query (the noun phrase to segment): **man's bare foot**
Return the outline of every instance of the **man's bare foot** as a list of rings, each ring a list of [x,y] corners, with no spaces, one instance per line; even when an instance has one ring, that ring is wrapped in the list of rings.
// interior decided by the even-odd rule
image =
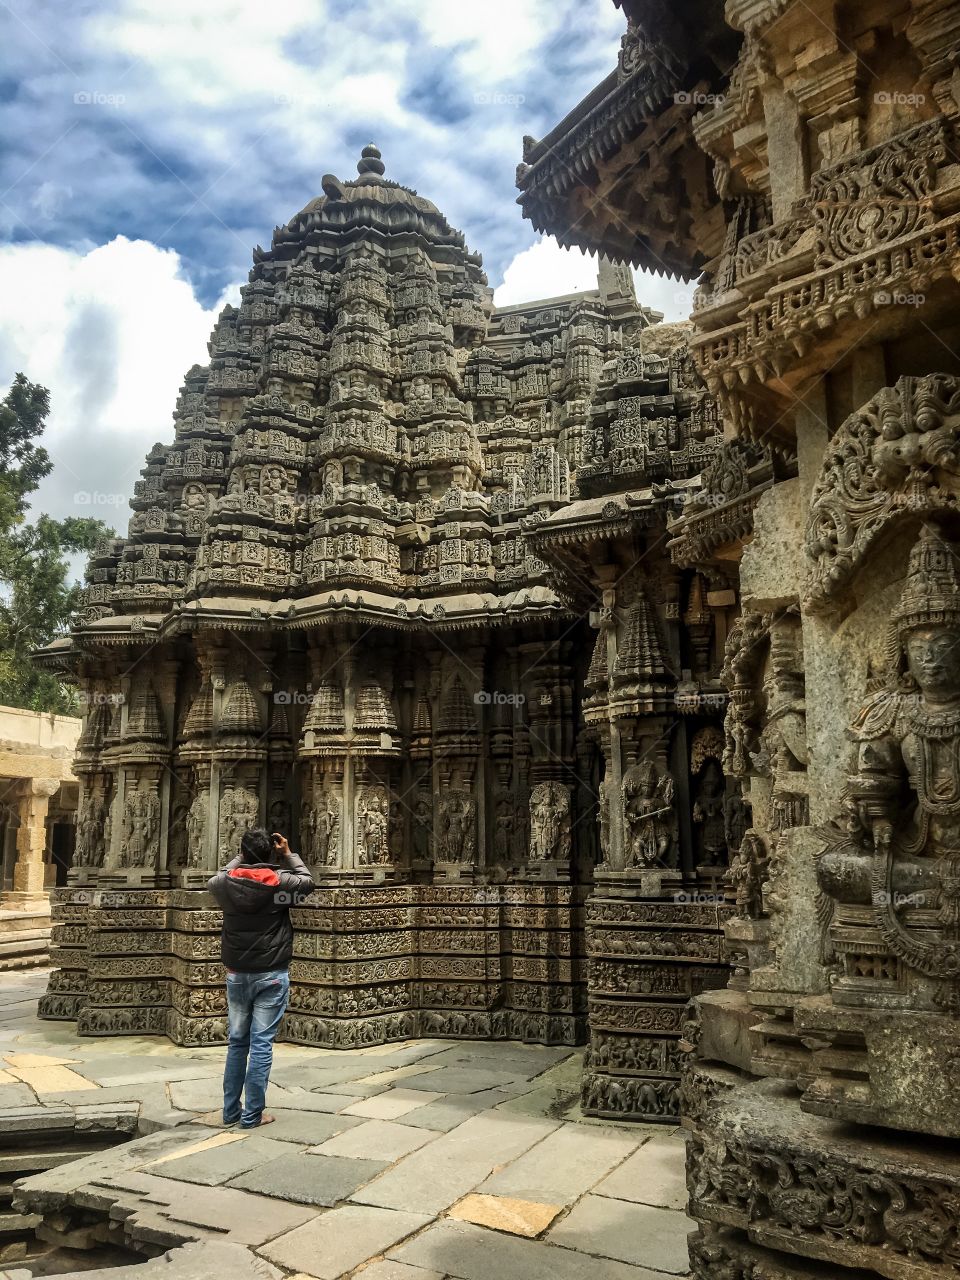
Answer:
[[[241,1123],[239,1127],[242,1129],[251,1129],[272,1123],[276,1120],[273,1115],[263,1112],[257,1124],[245,1125]]]

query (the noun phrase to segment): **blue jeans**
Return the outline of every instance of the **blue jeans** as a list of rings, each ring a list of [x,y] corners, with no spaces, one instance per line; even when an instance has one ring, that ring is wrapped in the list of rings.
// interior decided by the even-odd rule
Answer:
[[[225,1124],[240,1122],[241,1127],[255,1127],[260,1124],[272,1062],[273,1044],[286,1008],[289,995],[289,975],[286,969],[255,973],[227,972],[227,990],[229,1034],[223,1086],[223,1119]],[[241,1108],[242,1093],[245,1105]]]

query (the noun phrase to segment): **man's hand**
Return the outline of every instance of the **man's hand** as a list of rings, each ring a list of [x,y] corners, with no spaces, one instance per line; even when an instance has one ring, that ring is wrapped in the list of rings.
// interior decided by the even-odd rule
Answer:
[[[283,856],[288,857],[290,853],[289,843],[285,837],[279,833],[276,832],[272,834],[272,839],[275,847]]]

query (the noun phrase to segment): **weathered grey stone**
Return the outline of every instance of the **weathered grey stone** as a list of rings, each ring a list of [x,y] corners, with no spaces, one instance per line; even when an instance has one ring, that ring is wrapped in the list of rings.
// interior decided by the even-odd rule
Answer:
[[[666,1133],[649,1137],[637,1151],[593,1187],[593,1194],[669,1209],[685,1209],[687,1202],[684,1162],[685,1151],[683,1142],[674,1134]]]
[[[285,1268],[308,1273],[322,1280],[334,1280],[425,1226],[430,1220],[429,1216],[356,1205],[343,1205],[272,1241],[260,1249],[261,1255]]]
[[[250,1134],[240,1134],[230,1130],[231,1141],[227,1144],[176,1159],[164,1161],[162,1165],[146,1167],[146,1171],[163,1177],[210,1186],[221,1185],[251,1169],[258,1168],[279,1157],[290,1154],[291,1145],[264,1136],[260,1131]]]
[[[444,1134],[426,1147],[414,1152],[370,1185],[355,1193],[353,1198],[364,1203],[418,1213],[436,1214],[472,1189],[498,1166],[516,1157],[544,1138],[557,1127],[556,1122],[516,1116],[501,1117],[496,1113],[485,1113],[468,1119],[453,1131]]]
[[[546,1239],[553,1244],[677,1275],[686,1275],[689,1263],[686,1244],[686,1234],[691,1224],[682,1214],[642,1204],[632,1204],[598,1195],[588,1195],[579,1202],[564,1219],[547,1233]]]
[[[384,1160],[353,1159],[305,1153],[281,1156],[232,1180],[231,1186],[302,1204],[331,1206],[350,1196],[388,1166]]]
[[[444,1221],[429,1228],[409,1242],[390,1251],[390,1259],[437,1271],[442,1275],[456,1276],[460,1280],[489,1280],[493,1277],[521,1277],[525,1280],[656,1280],[657,1273],[644,1267],[636,1267],[543,1242],[512,1237],[466,1223]]]
[[[368,1120],[332,1137],[313,1149],[317,1154],[382,1160],[391,1163],[433,1140],[434,1136],[429,1130],[415,1128],[398,1122]]]
[[[575,1201],[636,1149],[637,1139],[626,1132],[605,1129],[579,1130],[573,1126],[566,1125],[551,1133],[541,1142],[498,1170],[477,1187],[481,1193],[508,1196],[542,1203],[564,1205]],[[682,1149],[677,1149],[677,1154],[682,1174]]]

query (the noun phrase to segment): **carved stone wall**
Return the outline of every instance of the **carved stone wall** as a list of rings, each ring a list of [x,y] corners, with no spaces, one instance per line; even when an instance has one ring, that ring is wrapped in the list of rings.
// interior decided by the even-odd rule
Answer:
[[[957,0],[788,4],[780,0],[728,0],[669,7],[657,0],[631,0],[618,70],[541,142],[528,141],[518,179],[524,211],[540,228],[647,266],[699,277],[689,344],[692,360],[718,405],[723,442],[687,506],[669,526],[676,568],[725,574],[740,601],[725,638],[723,772],[748,805],[729,875],[723,932],[734,973],[727,989],[700,994],[682,1024],[684,1124],[688,1127],[693,1273],[699,1280],[853,1276],[917,1280],[958,1274],[956,1089],[960,1018],[960,754],[960,609],[957,394],[960,365],[956,51],[960,38]],[[637,779],[644,806],[641,852],[668,838],[654,823],[660,780]]]

